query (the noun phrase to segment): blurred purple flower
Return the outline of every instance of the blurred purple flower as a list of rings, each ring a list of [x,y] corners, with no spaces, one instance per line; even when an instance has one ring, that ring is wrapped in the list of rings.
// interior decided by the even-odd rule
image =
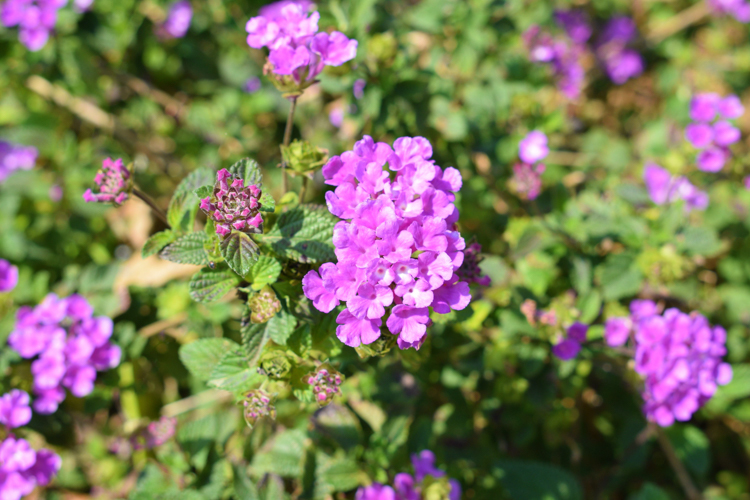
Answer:
[[[570,39],[577,44],[584,44],[591,37],[592,31],[587,14],[585,12],[577,10],[570,10],[568,11],[556,11],[554,15],[557,24],[564,29]]]
[[[744,178],[744,185],[746,189],[750,190],[750,175]]]
[[[355,500],[401,500],[396,497],[396,494],[392,487],[378,483],[374,483],[365,487],[361,487],[356,491]]]
[[[741,137],[741,131],[726,120],[737,118],[744,113],[744,107],[737,96],[733,95],[722,98],[716,93],[699,93],[692,98],[690,104],[690,118],[698,123],[690,123],[685,130],[685,137],[695,148],[701,150],[696,159],[697,167],[701,170],[708,172],[717,172],[721,170],[732,155],[728,146],[739,141]],[[720,120],[711,125],[717,114],[725,120]]]
[[[473,242],[464,251],[464,260],[462,265],[456,272],[460,280],[469,283],[475,283],[482,286],[489,286],[491,281],[489,276],[482,276],[482,271],[480,268],[480,263],[484,257],[481,256],[482,248],[479,243]]]
[[[42,49],[48,41],[50,32],[54,29],[57,19],[57,13],[59,9],[67,4],[67,0],[6,0],[0,8],[0,20],[5,27],[19,26],[19,39],[30,51],[37,51]]]
[[[353,85],[353,94],[356,99],[361,99],[364,95],[364,90],[366,86],[366,81],[363,79],[357,79]]]
[[[714,142],[720,146],[728,146],[739,141],[741,136],[741,131],[727,121],[718,121],[713,125],[714,137]]]
[[[708,147],[714,141],[714,128],[705,123],[690,123],[685,130],[685,137],[695,148],[702,149]]]
[[[77,12],[81,13],[86,11],[90,8],[94,1],[95,0],[74,0],[74,7]]]
[[[246,93],[251,94],[256,92],[261,89],[261,82],[260,78],[256,77],[251,77],[244,83],[243,89]]]
[[[655,204],[660,205],[673,202],[679,199],[685,200],[685,211],[695,210],[705,210],[708,204],[708,195],[704,192],[699,190],[684,177],[674,177],[668,171],[653,163],[648,163],[644,170],[644,181],[650,197]]]
[[[14,144],[0,140],[0,183],[17,170],[29,170],[34,167],[38,154],[37,148],[29,146],[23,146]]]
[[[544,159],[550,153],[547,144],[548,140],[546,135],[542,131],[534,130],[526,135],[526,137],[519,142],[519,156],[522,161],[529,164],[533,164]]]
[[[0,423],[9,429],[23,426],[27,424],[31,418],[32,412],[29,406],[30,399],[28,393],[15,389],[0,397]]]
[[[193,15],[193,10],[189,0],[181,0],[172,4],[167,14],[165,21],[155,29],[158,37],[165,39],[174,38],[181,38],[186,35],[191,23]]]
[[[624,345],[628,340],[630,332],[632,326],[630,318],[611,318],[606,321],[605,325],[604,338],[609,346],[615,347]]]
[[[6,260],[0,258],[0,292],[7,292],[11,291],[16,287],[18,280],[18,268]]]
[[[609,20],[597,40],[596,47],[596,54],[604,66],[607,73],[613,82],[620,85],[642,73],[644,69],[643,59],[639,53],[627,46],[637,37],[637,27],[631,18],[619,16]]]
[[[738,96],[734,95],[730,95],[721,100],[720,99],[716,105],[717,112],[725,119],[736,119],[742,116],[745,110]]]
[[[282,0],[264,6],[259,9],[259,15],[270,19],[274,19],[282,17],[282,9],[289,5],[295,5],[299,7],[302,12],[309,12],[315,6],[314,2],[310,0]]]
[[[48,195],[51,201],[55,202],[59,202],[62,198],[64,193],[63,192],[63,188],[56,184],[51,186],[48,192]]]
[[[341,127],[343,123],[345,114],[343,108],[339,107],[334,107],[329,113],[329,120],[332,125],[337,128]]]
[[[523,35],[524,42],[529,52],[529,57],[532,62],[545,63],[550,65],[560,91],[569,99],[574,99],[579,96],[584,82],[585,74],[580,61],[583,54],[583,47],[569,40],[556,40],[549,34],[541,31],[538,26],[532,26]]]
[[[130,442],[132,449],[136,450],[145,449],[152,449],[162,445],[168,441],[175,434],[177,418],[163,416],[157,421],[152,421],[144,428],[137,432],[130,438]]]
[[[709,6],[716,14],[727,14],[731,15],[741,22],[746,23],[750,22],[750,4],[745,0],[706,0]]]
[[[570,360],[576,357],[581,348],[581,344],[586,341],[588,326],[579,322],[576,322],[569,327],[567,331],[567,337],[557,344],[553,346],[552,351],[555,356],[563,360]]]
[[[717,107],[721,99],[719,95],[714,93],[699,93],[692,98],[690,104],[690,118],[695,121],[700,122],[712,122],[716,116],[717,111]]]
[[[696,158],[696,162],[699,169],[706,172],[717,172],[723,169],[723,168],[730,156],[730,152],[724,148],[719,148],[713,147],[700,152]]]
[[[121,158],[114,161],[110,158],[106,158],[103,162],[102,168],[97,173],[94,179],[94,183],[98,186],[99,192],[95,194],[90,188],[83,194],[83,198],[86,202],[111,203],[119,205],[125,202],[128,198],[133,186],[132,174],[128,168],[123,165],[123,161]]]
[[[523,199],[533,200],[537,198],[541,192],[542,184],[541,177],[547,167],[543,164],[531,165],[524,163],[519,163],[513,166],[513,176],[510,182],[511,188]]]

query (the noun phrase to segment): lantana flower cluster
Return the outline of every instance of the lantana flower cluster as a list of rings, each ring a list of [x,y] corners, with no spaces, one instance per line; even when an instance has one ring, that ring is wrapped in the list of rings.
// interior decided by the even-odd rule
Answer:
[[[226,237],[234,230],[246,233],[257,233],[262,232],[263,217],[260,213],[261,204],[259,200],[261,195],[261,190],[258,186],[253,184],[245,186],[244,179],[236,177],[226,169],[221,169],[217,174],[217,178],[212,194],[201,200],[200,207],[216,225],[216,234],[222,237]]]
[[[164,444],[174,436],[176,430],[177,418],[162,416],[159,420],[150,422],[149,424],[134,434],[129,440],[133,450],[148,449],[152,449]]]
[[[712,327],[704,316],[697,312],[687,314],[671,307],[660,314],[656,303],[648,300],[637,300],[630,303],[630,317],[609,319],[605,326],[605,339],[610,346],[622,346],[632,337],[635,344],[635,371],[644,377],[643,393],[644,411],[648,419],[663,427],[671,426],[674,421],[687,421],[717,391],[717,386],[729,383],[732,378],[732,367],[721,360],[726,353],[726,331],[720,326]]]
[[[156,35],[163,39],[176,38],[181,38],[186,35],[191,23],[193,15],[193,10],[189,0],[181,0],[172,4],[163,23],[156,28]]]
[[[131,172],[128,167],[124,166],[122,159],[113,160],[107,157],[103,162],[103,166],[97,173],[94,180],[99,192],[95,194],[90,188],[83,194],[83,198],[86,202],[111,203],[116,205],[120,205],[128,199],[129,195],[133,188],[133,177]]]
[[[45,414],[53,413],[66,396],[65,388],[78,398],[90,394],[93,390],[97,372],[113,368],[120,363],[121,349],[109,341],[113,328],[112,320],[106,316],[94,317],[92,307],[84,297],[78,295],[62,298],[50,293],[36,308],[23,307],[18,311],[16,324],[8,339],[9,346],[26,359],[36,358],[31,365],[31,371],[34,378],[33,389],[37,397],[33,406],[37,412]]]
[[[645,168],[643,176],[646,187],[650,197],[653,202],[658,205],[663,205],[667,203],[672,203],[680,199],[685,202],[685,211],[689,212],[693,210],[705,210],[709,202],[709,197],[707,193],[700,190],[695,186],[684,176],[674,176],[667,170],[653,163],[648,163]]]
[[[276,416],[276,409],[272,402],[271,396],[263,390],[258,389],[247,393],[243,402],[243,414],[246,422],[251,428],[261,417],[268,417],[275,420]]]
[[[732,15],[736,19],[741,22],[746,23],[750,22],[750,3],[746,0],[707,0],[707,3],[714,12],[718,14]]]
[[[534,130],[527,135],[519,144],[519,155],[521,162],[514,165],[513,170],[513,176],[510,182],[511,189],[517,193],[523,199],[533,200],[537,198],[541,191],[542,185],[541,177],[547,167],[541,162],[549,153],[547,136],[542,131]]]
[[[18,282],[18,268],[6,260],[0,258],[0,293],[9,292],[15,288]]]
[[[455,194],[462,186],[461,174],[454,168],[441,169],[432,159],[432,145],[422,137],[396,139],[392,148],[386,143],[376,143],[367,135],[352,150],[331,158],[322,171],[326,183],[337,188],[325,195],[331,213],[344,220],[335,225],[333,239],[338,263],[323,263],[319,273],[311,270],[303,280],[303,291],[319,311],[330,312],[342,301],[348,306],[338,316],[337,336],[344,344],[354,347],[375,342],[380,336],[384,316],[389,332],[398,336],[397,343],[401,349],[419,348],[425,340],[430,308],[441,314],[464,309],[471,300],[468,283],[459,280],[456,271],[464,261],[465,242],[454,226],[460,216],[454,204]]]
[[[744,107],[736,95],[730,95],[724,98],[715,93],[701,93],[694,96],[690,103],[690,118],[694,121],[685,128],[685,137],[695,148],[701,150],[696,159],[697,166],[701,171],[712,172],[717,172],[721,170],[732,155],[729,146],[739,141],[741,137],[740,130],[735,127],[728,120],[736,119],[744,114]]]
[[[445,496],[427,496],[425,479],[429,476],[435,479],[445,478],[446,472],[435,467],[435,455],[429,450],[424,450],[418,454],[412,454],[411,459],[414,470],[414,475],[403,473],[396,474],[392,486],[375,483],[365,487],[360,487],[355,494],[355,500],[425,500],[429,498],[445,498]],[[449,479],[445,484],[447,491],[440,491],[430,492],[431,495],[447,493],[448,500],[460,500],[462,491],[459,483],[454,479]]]
[[[609,77],[614,83],[620,85],[632,78],[639,76],[644,71],[644,64],[641,55],[630,47],[638,35],[636,26],[632,19],[624,16],[618,16],[609,20],[598,37],[595,47],[596,54]]]
[[[300,91],[313,82],[325,66],[339,66],[356,57],[357,41],[348,39],[342,32],[318,32],[318,23],[320,16],[318,12],[310,12],[311,4],[307,2],[279,2],[261,10],[260,15],[252,18],[247,22],[246,29],[248,33],[247,42],[250,47],[258,49],[266,46],[269,50],[269,71],[285,80],[289,91],[295,86]],[[288,82],[285,76],[292,79]]]
[[[39,51],[45,46],[57,21],[58,10],[66,5],[68,0],[6,0],[0,9],[0,20],[5,27],[19,26],[19,40],[31,51]]]
[[[334,396],[341,393],[342,375],[331,368],[322,367],[306,376],[306,383],[312,387],[313,393],[316,401],[319,405],[324,406],[328,404],[333,400]]]
[[[37,148],[29,146],[23,146],[0,140],[0,183],[6,180],[11,174],[17,170],[29,170],[34,167],[38,154]]]
[[[4,500],[18,500],[24,496],[30,494],[38,486],[46,486],[61,468],[61,458],[53,452],[47,449],[34,450],[25,439],[19,438],[9,433],[0,443],[0,497]],[[0,425],[4,426],[6,431],[25,425],[30,421],[32,412],[29,406],[30,397],[27,393],[16,389],[0,397]]]
[[[586,341],[588,329],[588,325],[579,322],[575,322],[568,328],[566,337],[552,347],[552,351],[555,356],[563,360],[570,360],[576,357],[580,351],[582,343]]]

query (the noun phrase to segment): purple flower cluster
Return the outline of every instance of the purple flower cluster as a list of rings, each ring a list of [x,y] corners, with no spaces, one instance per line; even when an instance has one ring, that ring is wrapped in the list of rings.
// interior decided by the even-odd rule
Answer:
[[[567,331],[567,336],[557,344],[553,346],[552,351],[555,356],[563,360],[570,360],[576,357],[581,348],[581,344],[586,341],[588,326],[579,322],[576,322],[569,327]]]
[[[460,281],[464,281],[468,283],[475,283],[481,286],[489,286],[491,283],[490,277],[481,275],[482,272],[479,265],[483,258],[481,255],[482,249],[480,243],[472,242],[464,251],[464,261],[460,268],[456,271]]]
[[[152,449],[162,445],[174,436],[176,430],[177,418],[162,416],[158,421],[153,421],[140,431],[135,434],[129,439],[133,450],[146,449]]]
[[[181,38],[186,35],[192,20],[193,10],[189,0],[180,0],[171,5],[164,22],[156,28],[156,32],[157,36],[163,39],[177,38]]]
[[[37,485],[47,485],[59,470],[61,465],[61,460],[58,455],[47,449],[33,450],[27,441],[10,434],[0,443],[0,499],[7,500],[18,500],[22,497],[31,493]],[[0,424],[8,430],[26,425],[30,421],[32,412],[29,406],[30,397],[25,391],[13,390],[0,397]]]
[[[739,141],[741,137],[740,131],[727,120],[738,118],[744,114],[744,107],[736,95],[730,95],[724,98],[714,93],[701,93],[694,96],[690,103],[690,118],[694,121],[685,128],[685,137],[695,148],[701,150],[697,157],[696,162],[699,169],[708,172],[717,172],[723,169],[724,165],[731,157],[730,145]]]
[[[217,178],[212,195],[201,200],[200,208],[216,223],[216,234],[222,237],[226,237],[234,230],[246,233],[255,233],[262,232],[263,218],[259,211],[261,207],[260,201],[261,191],[257,185],[244,186],[244,179],[237,178],[225,168],[217,172]]]
[[[629,46],[639,35],[635,24],[632,19],[620,15],[609,20],[598,37],[595,47],[596,54],[612,82],[620,85],[632,78],[639,76],[644,71],[644,64],[641,55]]]
[[[686,421],[716,392],[717,386],[729,383],[732,378],[732,367],[721,360],[726,353],[726,331],[720,326],[711,327],[707,319],[697,312],[687,314],[673,308],[659,314],[657,304],[647,300],[636,300],[631,303],[629,318],[610,318],[605,325],[605,339],[610,346],[621,346],[633,335],[635,342],[635,371],[644,377],[643,397],[644,401],[644,412],[648,418],[663,427],[670,426],[675,420]]]
[[[655,204],[661,205],[679,200],[684,200],[685,204],[685,211],[689,212],[693,210],[705,210],[709,202],[709,198],[707,193],[698,189],[684,176],[675,177],[666,170],[655,164],[651,163],[646,165],[643,176],[650,197]]]
[[[511,180],[511,187],[518,195],[524,199],[533,200],[537,198],[541,191],[542,185],[541,176],[546,169],[545,165],[539,162],[548,156],[549,150],[547,144],[548,140],[546,135],[542,132],[536,130],[529,133],[519,144],[519,156],[522,162],[514,165],[513,170],[514,175]]]
[[[709,6],[716,14],[727,14],[731,15],[741,22],[745,23],[750,22],[750,3],[746,0],[706,0]]]
[[[110,158],[106,158],[103,162],[103,166],[97,173],[94,179],[95,184],[98,186],[99,193],[94,193],[90,188],[83,194],[83,198],[86,202],[113,203],[117,206],[125,202],[128,198],[133,186],[132,174],[128,168],[123,165],[123,161],[121,158],[114,161]]]
[[[471,300],[468,283],[460,281],[456,273],[464,259],[465,241],[454,227],[459,215],[454,203],[455,194],[462,186],[461,174],[454,168],[441,169],[432,159],[432,145],[422,137],[396,139],[392,148],[386,143],[375,143],[371,137],[366,136],[352,150],[331,158],[322,171],[326,183],[337,188],[325,195],[330,212],[344,220],[335,225],[333,241],[338,262],[322,264],[319,273],[311,270],[303,280],[303,291],[318,310],[328,313],[344,300],[348,307],[338,315],[337,337],[348,346],[372,343],[380,337],[383,317],[387,315],[386,325],[392,334],[397,335],[400,349],[419,348],[425,340],[430,308],[441,314],[464,309]]]
[[[364,90],[366,86],[366,81],[363,79],[357,79],[353,85],[353,94],[355,98],[359,100],[364,97]]]
[[[37,149],[33,147],[21,146],[0,140],[0,183],[17,170],[29,170],[34,167],[38,154]]]
[[[12,291],[16,286],[18,282],[18,268],[6,260],[0,258],[0,293]]]
[[[270,50],[268,60],[275,75],[290,76],[298,86],[304,82],[311,83],[325,66],[339,66],[356,57],[357,41],[348,39],[343,33],[336,31],[330,33],[318,31],[318,21],[320,17],[318,12],[309,13],[312,3],[284,1],[270,5],[261,10],[259,16],[251,18],[245,27],[248,33],[247,42],[250,47],[258,49],[266,47]]]
[[[74,7],[77,12],[81,13],[86,12],[90,8],[93,3],[94,0],[74,0]]]
[[[78,295],[62,298],[50,293],[36,308],[23,307],[18,311],[16,324],[8,339],[8,344],[24,358],[38,358],[30,365],[34,380],[33,388],[37,398],[34,402],[34,409],[40,413],[53,413],[66,396],[65,387],[74,395],[82,398],[92,392],[97,372],[115,367],[120,363],[121,352],[119,347],[109,342],[113,327],[112,319],[105,317],[93,317],[93,309],[86,299]]]
[[[243,402],[244,409],[243,413],[246,423],[251,427],[261,418],[267,416],[272,419],[276,419],[276,411],[275,407],[271,402],[271,397],[264,391],[258,389],[247,393]]]
[[[422,484],[427,475],[437,479],[444,477],[446,473],[434,466],[435,458],[434,454],[427,449],[417,454],[412,454],[411,459],[414,470],[414,476],[407,473],[399,473],[394,477],[393,486],[389,486],[378,483],[365,487],[361,487],[356,491],[355,500],[424,500]],[[448,500],[460,500],[462,491],[459,483],[454,479],[448,479]]]
[[[58,10],[67,4],[67,0],[6,0],[3,4],[0,11],[0,20],[5,27],[19,26],[19,39],[30,51],[38,51],[45,46],[56,23]]]
[[[306,378],[306,383],[312,387],[315,399],[321,406],[325,406],[332,401],[335,395],[341,393],[340,385],[342,384],[342,378],[341,374],[335,371],[324,368],[321,368],[316,371],[309,374]]]

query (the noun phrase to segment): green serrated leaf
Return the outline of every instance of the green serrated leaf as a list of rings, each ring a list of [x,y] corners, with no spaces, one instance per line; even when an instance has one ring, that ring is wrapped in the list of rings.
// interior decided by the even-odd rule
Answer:
[[[526,460],[502,460],[494,462],[493,475],[499,479],[510,498],[517,499],[573,500],[582,500],[583,496],[581,488],[576,478],[564,469],[548,464]],[[534,478],[533,482],[528,478]]]
[[[214,185],[207,185],[197,188],[199,189],[194,190],[194,194],[198,197],[199,201],[207,197],[211,196],[211,195],[213,191]]]
[[[189,285],[191,298],[197,302],[211,302],[220,299],[234,288],[240,284],[240,278],[229,269],[214,269],[204,268],[193,276]]]
[[[195,190],[203,186],[213,183],[214,179],[214,172],[207,168],[201,167],[190,174],[180,183],[175,192],[169,206],[167,214],[167,219],[173,230],[179,233],[190,233],[193,229],[195,219],[199,204],[199,200],[193,194]]]
[[[330,457],[319,451],[316,455],[316,472],[314,494],[314,498],[322,500],[337,492],[353,490],[361,484],[362,475],[354,460],[346,456],[338,457]]]
[[[235,393],[240,393],[248,391],[260,382],[262,378],[255,369],[251,368],[247,358],[240,345],[235,345],[232,350],[226,352],[215,366],[209,377],[208,385],[220,389],[229,391]]]
[[[259,498],[258,492],[255,485],[244,468],[236,464],[233,467],[233,484],[236,497],[240,500],[258,500]]]
[[[261,255],[253,265],[250,272],[247,277],[248,281],[250,281],[251,285],[254,290],[261,290],[264,286],[274,284],[277,280],[282,268],[281,263],[276,259],[272,257],[264,255]]]
[[[207,235],[203,232],[192,232],[178,238],[161,250],[159,254],[161,258],[177,263],[184,264],[207,265],[209,260],[205,250],[205,243],[208,239]]]
[[[302,470],[302,461],[304,453],[307,434],[304,430],[298,429],[285,431],[277,435],[268,451],[256,453],[251,464],[256,474],[260,475],[266,473],[277,474],[284,477],[300,477]]]
[[[259,188],[262,184],[262,174],[258,164],[254,159],[246,158],[237,162],[230,167],[229,170],[234,176],[244,179],[246,185],[256,184]]]
[[[208,381],[214,369],[218,365],[224,354],[239,346],[234,342],[229,339],[223,338],[208,338],[206,339],[199,339],[191,343],[183,345],[179,351],[179,355],[180,359],[185,366],[198,380]]]
[[[248,308],[243,317],[243,326],[241,330],[242,342],[242,346],[251,366],[257,365],[261,353],[268,340],[268,333],[266,328],[266,324],[257,324],[251,323],[249,318],[250,312]]]
[[[332,241],[333,229],[337,221],[324,206],[316,205],[299,205],[282,214],[271,231],[258,237],[262,244],[270,247],[274,252],[283,257],[305,263],[319,263],[331,261],[335,259],[334,249]]]
[[[297,324],[296,318],[284,308],[266,323],[266,326],[268,337],[277,344],[281,345],[285,345],[287,341],[295,329]]]
[[[152,234],[144,244],[141,254],[144,259],[159,252],[161,250],[167,245],[175,240],[177,236],[175,233],[169,230],[168,230]]]
[[[261,194],[260,201],[259,199],[260,207],[260,211],[265,212],[274,212],[276,207],[276,202],[272,195],[265,189]]]
[[[222,255],[231,269],[241,276],[247,275],[250,271],[252,265],[258,258],[259,247],[247,234],[236,231],[232,231],[221,243],[220,247]]]

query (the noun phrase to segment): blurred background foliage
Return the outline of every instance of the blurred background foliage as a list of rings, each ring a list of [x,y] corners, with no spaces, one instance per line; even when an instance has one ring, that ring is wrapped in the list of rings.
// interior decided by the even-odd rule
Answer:
[[[235,0],[193,1],[194,19],[186,38],[161,42],[152,31],[168,3],[149,0],[96,0],[90,13],[61,10],[56,34],[41,52],[29,53],[17,40],[16,30],[0,28],[0,137],[40,149],[36,170],[14,174],[0,188],[0,256],[21,267],[20,287],[1,305],[0,340],[4,343],[19,305],[36,303],[48,293],[82,293],[116,322],[115,339],[124,349],[123,365],[101,377],[94,394],[85,400],[69,398],[53,417],[34,416],[31,426],[63,455],[63,469],[46,498],[218,499],[223,498],[352,498],[355,487],[408,469],[408,454],[430,447],[441,465],[464,485],[464,498],[532,500],[599,498],[645,500],[685,498],[674,473],[646,426],[633,373],[601,341],[602,327],[591,327],[590,340],[576,360],[560,362],[549,353],[562,328],[531,326],[519,310],[525,299],[556,311],[560,322],[582,321],[593,324],[624,313],[631,297],[651,298],[686,311],[697,309],[728,330],[728,356],[736,375],[690,423],[675,425],[666,433],[695,484],[709,499],[750,500],[750,194],[740,182],[749,171],[747,138],[739,144],[731,167],[718,174],[700,173],[682,135],[691,96],[698,91],[734,92],[750,105],[750,47],[747,27],[728,17],[703,16],[683,24],[691,0],[543,0],[320,0],[321,26],[337,28],[360,42],[356,60],[340,68],[329,68],[299,102],[293,133],[338,155],[366,133],[387,143],[402,135],[428,137],[439,165],[459,168],[465,180],[458,200],[463,235],[481,242],[486,256],[482,266],[494,284],[475,295],[471,308],[433,326],[424,348],[361,361],[354,350],[340,344],[340,371],[347,376],[343,398],[323,410],[278,395],[278,418],[247,429],[238,406],[188,373],[177,356],[179,346],[203,337],[239,338],[240,308],[232,301],[207,306],[190,301],[186,281],[196,269],[140,256],[140,245],[161,226],[137,200],[116,209],[85,204],[81,197],[106,155],[134,161],[138,183],[164,207],[178,182],[198,165],[219,169],[247,156],[257,159],[277,201],[280,197],[279,150],[288,104],[261,74],[265,54],[246,45],[244,25],[263,2]],[[520,34],[534,23],[551,27],[554,8],[583,8],[599,23],[617,14],[632,15],[641,31],[638,46],[648,64],[645,74],[621,86],[612,85],[591,59],[583,98],[571,103],[557,92],[546,68],[529,63]],[[710,192],[710,208],[686,215],[679,204],[659,208],[650,202],[640,177],[645,160],[653,160]],[[533,128],[549,134],[551,149],[541,197],[530,204],[507,189],[520,139]],[[176,439],[152,452],[116,453],[112,445],[143,419],[157,419],[160,412],[180,418]],[[1,389],[29,386],[28,364],[5,348],[0,355]],[[325,187],[317,176],[308,197],[322,203]],[[358,77],[367,81],[362,99],[354,99],[351,86]],[[247,94],[243,85],[251,77],[262,77],[261,90]],[[340,128],[329,123],[330,112],[344,112]],[[750,112],[738,121],[745,137],[750,131]]]

